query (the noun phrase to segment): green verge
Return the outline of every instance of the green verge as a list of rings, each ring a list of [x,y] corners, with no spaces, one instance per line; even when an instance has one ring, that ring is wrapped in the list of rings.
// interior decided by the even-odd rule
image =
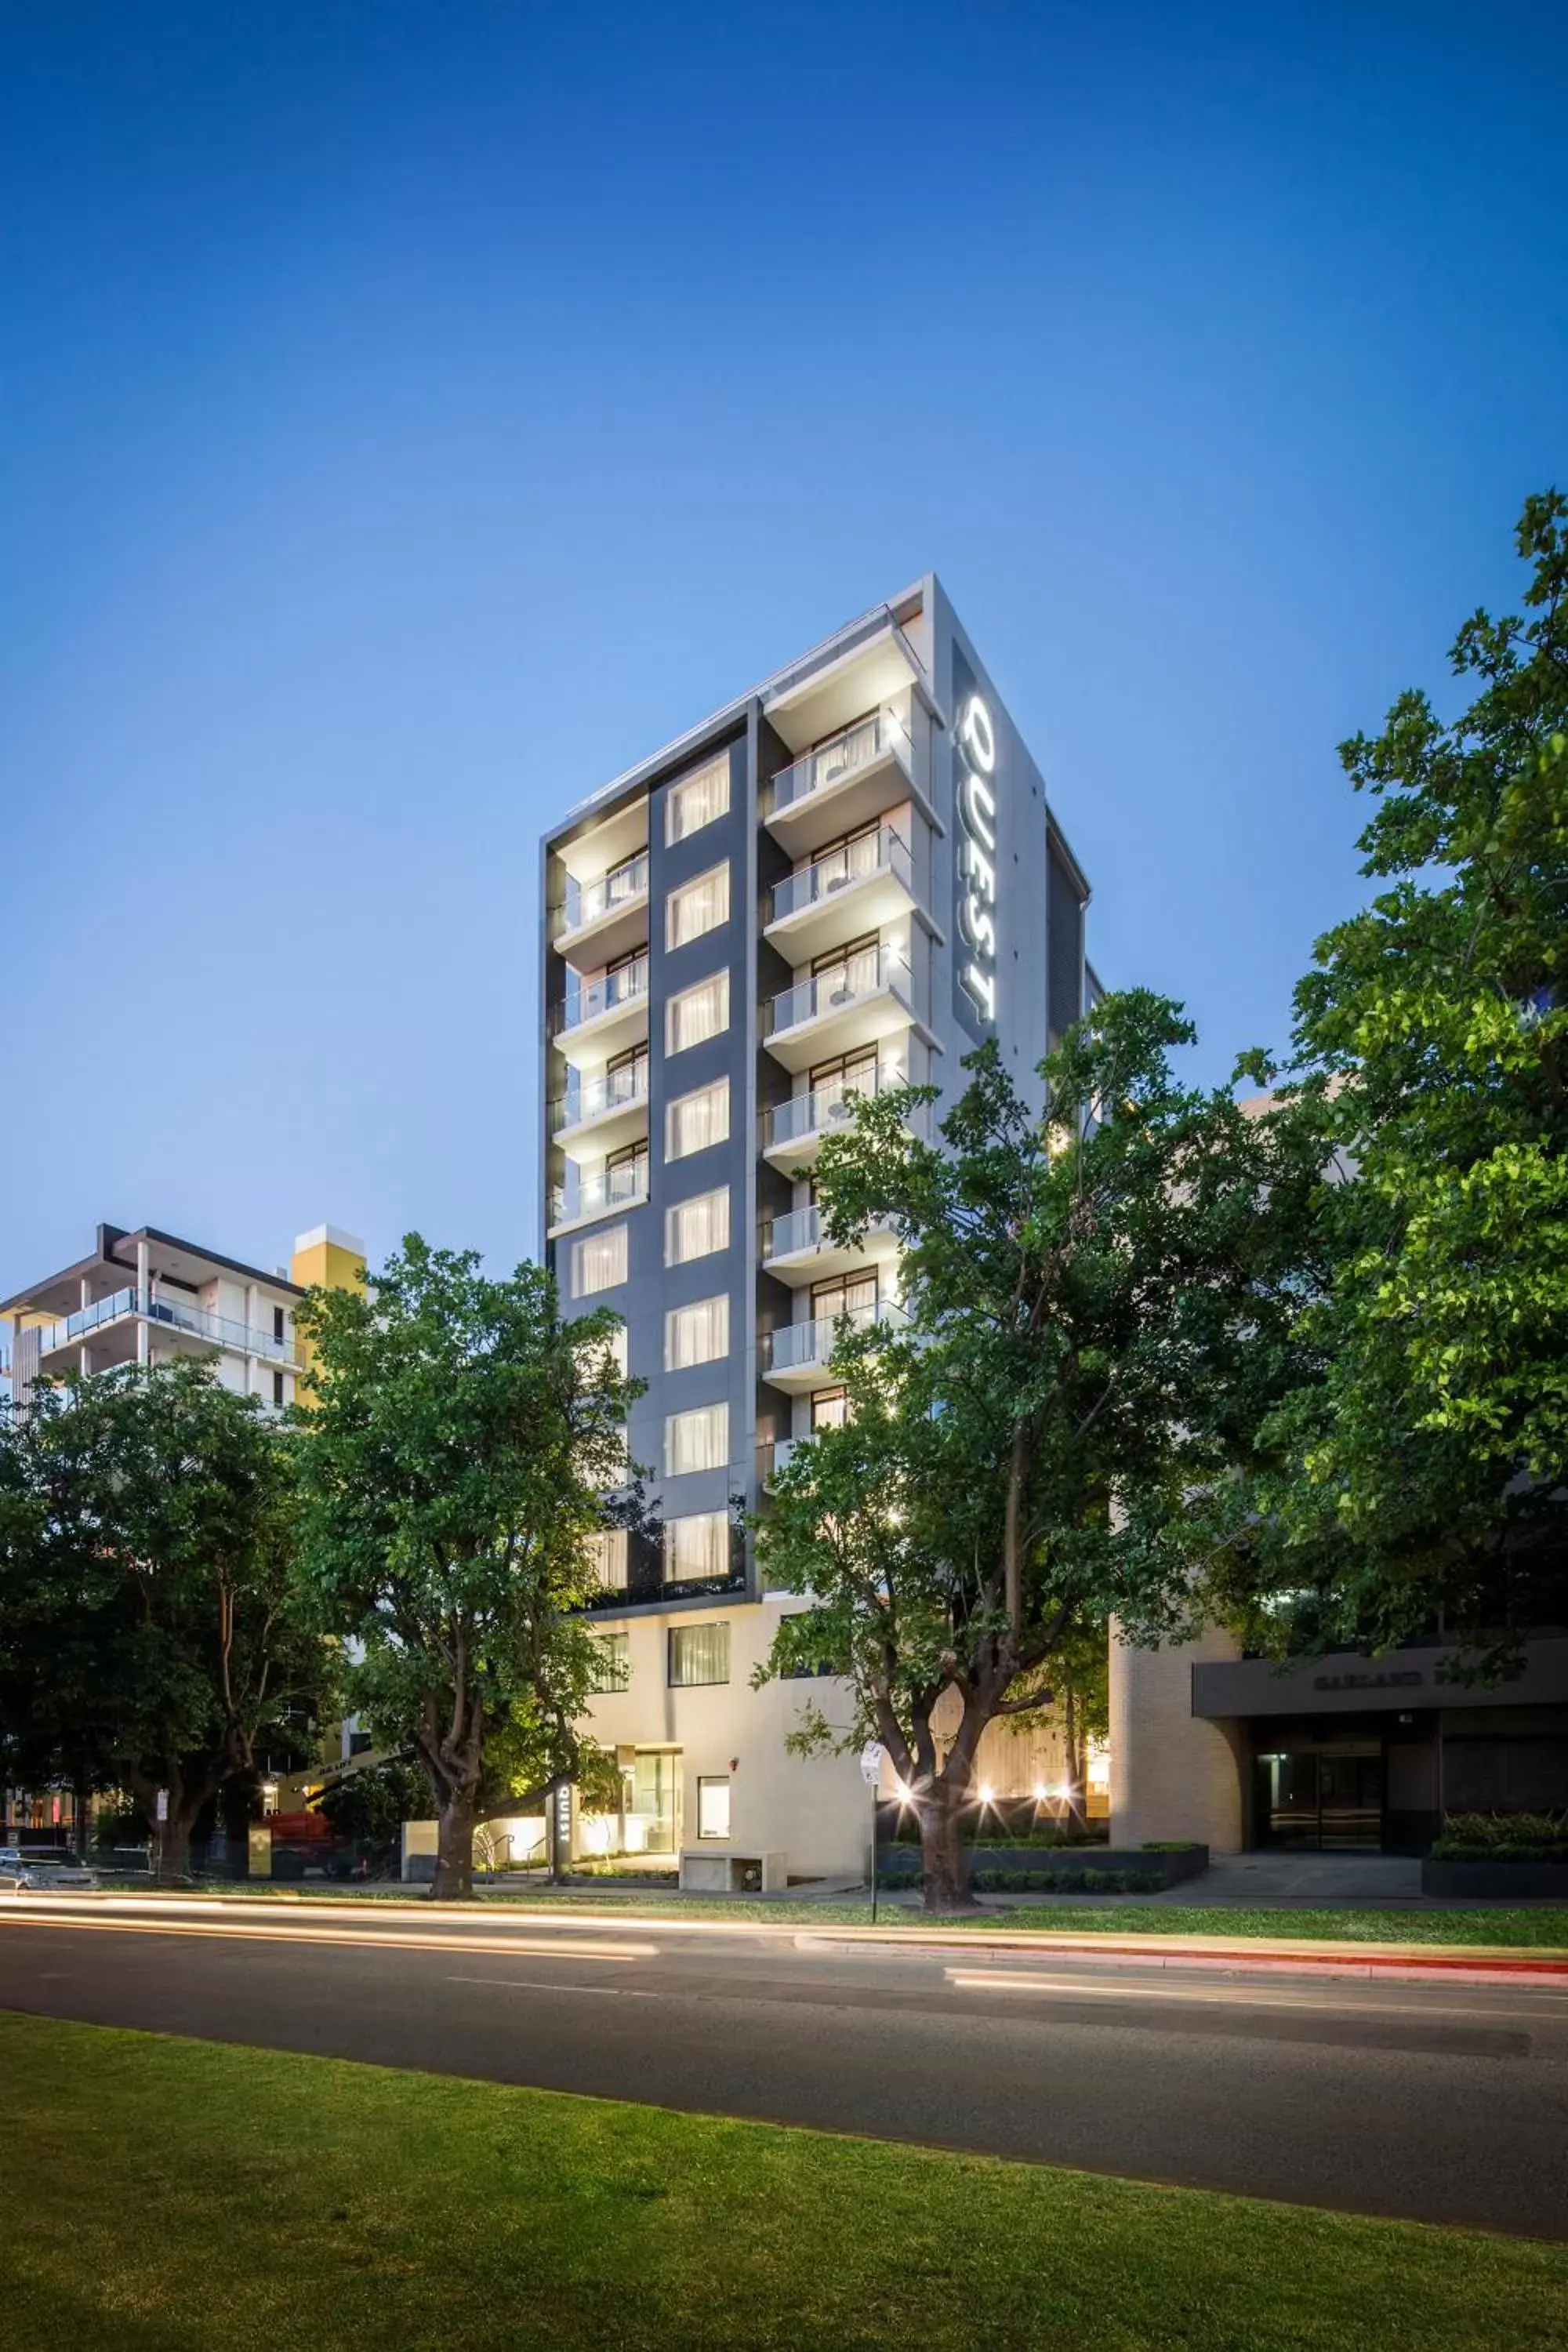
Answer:
[[[811,2352],[913,2343],[984,2352],[1563,2352],[1568,2247],[1377,2221],[833,2136],[17,2015],[0,2014],[0,2067],[11,2196],[2,2329],[7,2352]]]
[[[1513,1948],[1568,1954],[1568,1907],[1554,1905],[1447,1910],[1266,1907],[1120,1901],[1113,1906],[1088,1899],[993,1908],[940,1924],[992,1936],[1019,1929],[1074,1936],[1085,1933],[1182,1935],[1276,1940],[1307,1939],[1428,1946]],[[869,1901],[755,1900],[613,1891],[587,1894],[576,1889],[557,1895],[480,1894],[472,1907],[541,1914],[626,1910],[653,1916],[731,1918],[785,1926],[868,1926],[870,1921]],[[222,1889],[224,1899],[285,1903],[418,1901],[419,1889],[287,1891],[239,1885]],[[921,1908],[881,1902],[878,1925],[892,1930],[919,1930],[932,1924]]]

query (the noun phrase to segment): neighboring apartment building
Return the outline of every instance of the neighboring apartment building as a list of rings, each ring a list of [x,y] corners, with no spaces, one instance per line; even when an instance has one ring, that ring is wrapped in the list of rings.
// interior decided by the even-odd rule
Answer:
[[[35,1379],[103,1372],[132,1363],[157,1364],[185,1356],[208,1359],[225,1387],[258,1398],[268,1412],[291,1404],[309,1366],[305,1348],[295,1328],[295,1309],[309,1286],[339,1286],[356,1280],[365,1262],[363,1243],[325,1223],[297,1238],[289,1269],[256,1267],[149,1226],[132,1231],[100,1223],[89,1255],[0,1302],[0,1318],[9,1323],[9,1349],[3,1364],[15,1402],[23,1407]],[[1,1791],[0,1837],[11,1840],[74,1838],[77,1829],[72,1791]]]
[[[1043,781],[938,581],[928,574],[596,793],[550,832],[542,845],[546,1253],[570,1314],[607,1305],[626,1319],[628,1370],[647,1384],[628,1428],[630,1458],[649,1469],[647,1536],[616,1534],[605,1541],[606,1681],[593,1719],[625,1769],[628,1842],[651,1850],[784,1853],[795,1871],[859,1870],[866,1861],[868,1803],[853,1759],[795,1759],[784,1746],[805,1694],[794,1682],[751,1688],[784,1600],[761,1591],[743,1517],[760,1507],[770,1471],[844,1409],[827,1365],[837,1318],[885,1318],[900,1314],[898,1255],[889,1235],[837,1251],[821,1235],[811,1172],[820,1140],[848,1118],[850,1097],[909,1079],[957,1091],[963,1055],[994,1034],[1020,1088],[1037,1099],[1037,1066],[1093,990],[1083,950],[1088,887],[1048,807]],[[998,1733],[982,1766],[1001,1794],[1061,1777],[1053,1737]],[[832,1682],[813,1685],[830,1720],[849,1721],[848,1693]]]

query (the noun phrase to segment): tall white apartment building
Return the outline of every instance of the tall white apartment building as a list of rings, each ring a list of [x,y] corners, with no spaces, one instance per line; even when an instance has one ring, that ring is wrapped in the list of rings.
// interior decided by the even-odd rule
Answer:
[[[806,1692],[798,1682],[751,1686],[786,1600],[761,1590],[746,1528],[776,1465],[845,1409],[827,1364],[837,1318],[886,1318],[900,1313],[898,1258],[890,1235],[836,1250],[822,1236],[812,1175],[819,1142],[849,1117],[850,1098],[907,1079],[960,1090],[963,1055],[994,1034],[1022,1091],[1037,1095],[1036,1066],[1086,1003],[1085,880],[1047,805],[1044,782],[936,577],[927,574],[601,790],[553,827],[542,843],[545,1162],[542,1237],[569,1313],[608,1305],[626,1320],[628,1370],[648,1384],[628,1428],[630,1459],[651,1471],[643,1531],[606,1538],[600,1621],[607,1667],[594,1726],[622,1763],[627,1801],[616,1833],[653,1852],[784,1857],[793,1873],[860,1870],[868,1843],[868,1803],[853,1758],[795,1759],[784,1745]],[[1011,1738],[989,1768],[999,1790],[1028,1790],[1043,1768],[1027,1740]],[[819,1680],[809,1694],[847,1727],[848,1691]]]

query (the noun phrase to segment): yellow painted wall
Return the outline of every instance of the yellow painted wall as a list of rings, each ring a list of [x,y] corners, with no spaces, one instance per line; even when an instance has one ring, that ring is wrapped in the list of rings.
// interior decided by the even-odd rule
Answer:
[[[366,1266],[363,1254],[324,1238],[303,1249],[296,1248],[290,1259],[290,1280],[303,1287],[350,1288],[358,1286]],[[310,1341],[301,1333],[298,1344],[301,1366],[300,1387],[308,1387],[311,1352]]]

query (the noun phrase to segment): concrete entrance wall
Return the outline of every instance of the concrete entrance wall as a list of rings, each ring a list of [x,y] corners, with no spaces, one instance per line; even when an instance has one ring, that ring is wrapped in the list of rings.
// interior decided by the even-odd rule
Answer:
[[[1195,1664],[1237,1659],[1240,1651],[1227,1634],[1210,1629],[1193,1643],[1144,1651],[1121,1643],[1113,1626],[1110,1662],[1110,1742],[1111,1757],[1111,1843],[1118,1847],[1137,1846],[1152,1840],[1188,1839],[1206,1843],[1215,1854],[1241,1852],[1246,1833],[1244,1794],[1245,1739],[1238,1724],[1197,1718],[1192,1712],[1192,1669]]]

